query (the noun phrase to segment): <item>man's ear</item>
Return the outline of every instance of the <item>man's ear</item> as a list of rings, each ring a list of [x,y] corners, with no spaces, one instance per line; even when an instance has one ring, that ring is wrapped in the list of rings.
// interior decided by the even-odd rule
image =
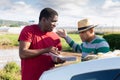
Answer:
[[[91,28],[90,31],[90,33],[93,33],[94,32],[94,28]]]
[[[41,21],[45,22],[46,20],[46,18],[44,17],[42,17]]]

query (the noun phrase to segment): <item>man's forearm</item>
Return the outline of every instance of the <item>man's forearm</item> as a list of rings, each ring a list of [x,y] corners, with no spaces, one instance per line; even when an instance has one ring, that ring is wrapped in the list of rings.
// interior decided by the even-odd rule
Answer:
[[[27,58],[31,58],[39,55],[42,54],[49,52],[47,49],[35,49],[37,50],[29,49],[23,49],[25,50],[20,50],[19,53],[20,58],[24,58],[23,59]]]

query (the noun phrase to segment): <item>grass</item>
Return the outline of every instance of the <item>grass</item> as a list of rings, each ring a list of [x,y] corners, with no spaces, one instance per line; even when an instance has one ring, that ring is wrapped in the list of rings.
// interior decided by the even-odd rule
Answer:
[[[11,47],[18,46],[18,34],[1,34],[0,37],[0,46],[6,46]]]
[[[0,75],[1,73],[0,78],[0,80],[21,80],[21,76],[20,71],[19,69],[21,69],[17,67],[19,66],[17,66],[13,63],[10,63],[8,67],[7,65],[2,69],[0,69]],[[18,46],[18,36],[20,35],[16,34],[1,34],[0,37],[0,45],[1,47],[6,46],[11,47]],[[62,45],[63,47],[63,51],[72,51],[72,50],[69,46],[64,39],[61,38]],[[78,34],[68,34],[70,37],[78,43],[80,43],[81,42]]]
[[[0,78],[0,80],[20,80],[21,79],[20,68],[18,68],[18,66],[16,64],[12,63],[10,63],[9,66],[4,67],[4,69],[0,70],[0,75],[1,73]],[[16,34],[1,34],[0,37],[0,45],[5,46],[3,45],[9,46],[13,46],[11,47],[15,46],[18,46],[18,36],[20,35]],[[63,49],[63,51],[67,51],[70,52],[68,51],[72,52],[72,50],[63,38],[61,38],[62,45]],[[81,38],[80,40],[79,34],[68,34],[75,42],[80,44],[81,42]],[[79,62],[77,61],[75,62],[73,63],[75,63]]]
[[[0,37],[0,45],[1,47],[0,48],[3,48],[4,46],[11,47],[15,47],[19,45],[18,40],[18,36],[20,35],[16,34],[1,34]],[[72,51],[72,50],[69,46],[64,39],[61,38],[62,46],[63,51]],[[67,34],[77,43],[81,43],[81,40],[78,34]]]
[[[0,80],[21,80],[20,66],[19,66],[14,62],[10,62],[6,64],[4,68],[0,70]]]
[[[79,36],[79,34],[68,34],[69,37],[77,43],[80,44],[82,42]],[[62,38],[61,37],[62,46],[62,50],[65,51],[72,51],[72,50],[65,40]]]

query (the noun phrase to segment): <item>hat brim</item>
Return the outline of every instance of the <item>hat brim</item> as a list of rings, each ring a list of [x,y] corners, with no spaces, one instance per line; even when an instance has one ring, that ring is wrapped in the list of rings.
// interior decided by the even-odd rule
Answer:
[[[97,26],[98,25],[94,25],[90,26],[84,29],[78,30],[79,33],[85,31],[86,31],[92,28]]]

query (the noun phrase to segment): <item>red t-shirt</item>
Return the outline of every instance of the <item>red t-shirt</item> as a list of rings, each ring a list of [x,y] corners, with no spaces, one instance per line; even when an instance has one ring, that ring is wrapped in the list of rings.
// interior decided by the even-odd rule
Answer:
[[[21,41],[31,42],[30,48],[28,49],[39,49],[46,48],[52,46],[58,47],[59,50],[61,50],[61,45],[59,36],[53,32],[42,33],[39,27],[37,26],[39,25],[33,25],[29,26],[24,27],[24,29],[22,30],[18,40]],[[44,71],[48,70],[54,67],[54,64],[50,56],[46,55],[39,55],[39,56],[32,58],[25,59],[21,59],[21,63],[22,75],[22,80],[38,80],[41,75]]]

